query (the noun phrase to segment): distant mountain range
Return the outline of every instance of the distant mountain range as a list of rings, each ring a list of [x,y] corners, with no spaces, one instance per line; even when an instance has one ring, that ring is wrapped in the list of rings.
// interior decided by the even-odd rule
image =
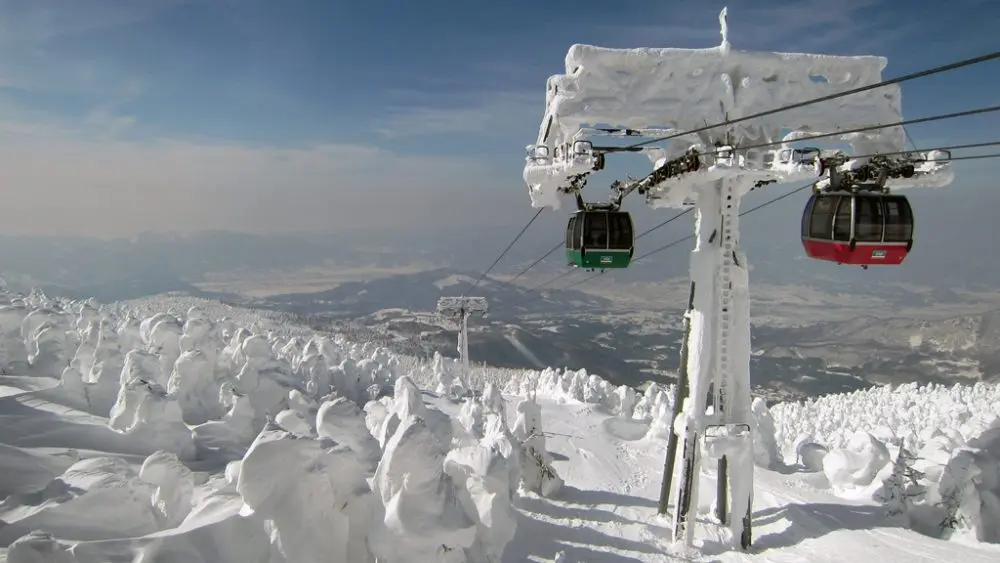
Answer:
[[[404,274],[363,281],[345,282],[329,290],[312,293],[279,294],[250,302],[256,305],[264,305],[303,315],[318,313],[337,318],[359,318],[384,309],[401,309],[415,311],[434,311],[439,298],[446,296],[459,296],[470,290],[469,295],[488,296],[491,315],[498,318],[511,317],[522,314],[537,314],[586,308],[613,308],[613,301],[580,291],[568,290],[549,292],[533,292],[521,285],[507,284],[486,278],[472,290],[478,277],[475,272],[466,272],[445,268],[410,274]]]
[[[752,379],[758,393],[775,400],[857,389],[876,383],[1000,379],[1000,309],[981,313],[933,319],[916,316],[888,319],[862,316],[847,320],[809,320],[808,314],[794,327],[764,322],[753,326]],[[573,289],[557,290],[532,292],[527,287],[486,278],[468,294],[487,297],[491,309],[489,319],[473,321],[469,347],[473,361],[503,366],[531,368],[550,366],[588,369],[616,383],[639,385],[648,380],[664,382],[673,380],[679,363],[681,309],[656,300],[622,301],[611,291],[598,295]],[[434,313],[438,298],[466,293],[479,274],[444,268],[361,281],[347,281],[325,291],[276,295],[259,299],[203,291],[175,275],[151,274],[145,278],[105,278],[104,282],[54,290],[76,297],[94,296],[106,300],[138,297],[151,290],[172,291],[297,314],[317,327],[343,330],[365,340],[378,340],[402,352],[429,354],[438,351],[447,356],[456,356],[455,328]],[[868,287],[865,293],[890,297],[897,306],[926,307],[945,301],[960,302],[963,297],[950,289],[910,292],[883,285]],[[618,294],[628,295],[628,286],[621,286]],[[823,307],[823,303],[806,303],[811,307]],[[785,315],[796,307],[787,305]],[[790,304],[798,298],[788,294]]]
[[[861,317],[849,320],[802,322],[796,327],[755,325],[752,332],[754,355],[752,362],[754,382],[761,394],[776,400],[853,390],[876,383],[931,382],[946,383],[961,380],[1000,379],[1000,310],[945,319]],[[488,297],[493,313],[489,319],[473,321],[469,352],[473,360],[494,365],[530,368],[545,366],[585,368],[616,382],[637,385],[647,380],[666,382],[674,378],[679,361],[681,310],[665,308],[625,306],[612,300],[573,290],[548,292],[542,299],[520,287],[486,279],[472,294]],[[254,305],[305,315],[318,326],[362,326],[401,351],[455,355],[455,329],[433,313],[438,297],[461,294],[475,278],[465,273],[444,269],[394,276],[363,282],[347,282],[332,290],[314,293],[281,295],[254,301]],[[905,302],[907,293],[896,290],[896,297]],[[913,294],[912,301],[933,299]],[[947,291],[943,297],[956,297]]]
[[[168,292],[179,292],[241,304],[252,304],[309,316],[314,323],[343,326],[387,338],[399,347],[454,354],[454,333],[431,313],[441,295],[461,295],[509,242],[522,224],[508,228],[490,227],[468,232],[437,226],[423,233],[345,230],[339,234],[262,236],[220,232],[189,234],[146,234],[124,240],[0,236],[0,274],[15,290],[39,286],[53,294],[112,301]],[[962,290],[979,287],[993,292],[1000,275],[1000,261],[995,260],[994,214],[1000,206],[1000,189],[914,190],[911,200],[917,213],[916,247],[902,267],[864,270],[805,260],[798,237],[802,198],[788,198],[742,219],[742,243],[748,255],[754,287],[778,283],[793,289],[783,309],[796,309],[795,287],[819,289],[819,294],[882,298],[894,310],[911,310],[898,318],[804,319],[796,329],[764,323],[754,327],[755,381],[776,395],[795,396],[848,389],[884,381],[953,381],[955,377],[996,379],[999,368],[996,306],[985,306],[968,314],[931,318],[919,309],[964,301]],[[638,283],[655,288],[687,278],[689,241],[625,271],[609,272],[599,278],[601,292],[559,289],[584,276],[578,272],[537,293],[527,289],[568,270],[559,251],[512,285],[486,278],[471,293],[489,298],[492,318],[477,325],[470,343],[474,360],[529,368],[540,364],[590,369],[615,381],[634,383],[647,379],[669,379],[676,368],[679,337],[677,298],[669,310],[666,299],[618,299]],[[285,293],[258,300],[224,291],[206,291],[204,282],[220,274],[233,278],[274,273],[292,278],[305,268],[347,269],[417,267],[424,272],[329,284],[331,288],[311,293]],[[499,263],[493,274],[508,274],[524,269],[560,240],[565,213],[544,213],[528,233]],[[638,241],[638,251],[643,253],[691,234],[691,217],[685,217]],[[633,205],[639,232],[673,215]],[[746,210],[792,188],[780,186],[746,198]],[[924,287],[921,291],[901,290],[898,282]],[[818,306],[840,307],[843,301]]]
[[[290,274],[311,267],[346,268],[456,268],[479,275],[509,243],[523,225],[519,213],[508,227],[489,226],[471,230],[450,228],[445,220],[422,231],[363,230],[354,225],[326,235],[279,235],[265,236],[216,231],[185,234],[142,234],[128,239],[106,240],[65,237],[0,236],[0,274],[15,286],[47,285],[69,291],[100,289],[110,300],[162,292],[165,286],[183,292],[219,273],[233,276],[277,272]],[[884,283],[902,282],[942,289],[967,288],[993,289],[1000,278],[1000,261],[995,260],[995,210],[1000,208],[1000,190],[987,186],[908,191],[917,219],[915,248],[903,266],[863,271],[805,259],[799,238],[800,218],[806,195],[791,197],[747,214],[741,221],[741,242],[750,262],[752,282],[803,285],[841,290],[871,291]],[[504,276],[522,270],[560,241],[568,212],[564,211],[543,213],[492,272]],[[608,276],[623,283],[650,282],[687,277],[689,240],[628,269]],[[637,240],[637,252],[644,253],[692,234],[692,213]],[[640,233],[674,215],[670,210],[654,211],[637,202],[628,202]],[[775,186],[750,194],[743,203],[746,211],[795,188]],[[554,276],[566,266],[562,252],[556,252],[532,270],[533,275]]]

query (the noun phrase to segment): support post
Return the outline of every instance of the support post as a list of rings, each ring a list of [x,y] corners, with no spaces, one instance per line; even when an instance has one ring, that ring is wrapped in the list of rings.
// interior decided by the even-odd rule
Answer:
[[[681,411],[684,401],[688,396],[688,375],[687,366],[688,344],[691,328],[690,315],[694,305],[695,284],[692,280],[690,285],[688,305],[684,317],[678,376],[672,407],[671,421],[675,420]],[[672,424],[669,431],[658,509],[658,514],[662,515],[666,514],[668,508],[679,437]]]
[[[729,482],[727,456],[723,456],[718,459],[717,468],[717,487],[716,516],[722,526],[728,524],[728,498],[727,489]]]
[[[699,191],[696,202],[695,233],[696,244],[690,259],[691,282],[698,287],[690,314],[691,332],[688,341],[687,371],[689,396],[678,415],[679,419],[674,421],[674,428],[682,428],[683,438],[680,452],[681,460],[680,475],[675,483],[677,503],[673,520],[673,541],[690,545],[693,539],[693,527],[690,521],[692,514],[697,508],[700,456],[699,438],[704,426],[708,387],[713,372],[712,335],[715,318],[711,315],[716,287],[713,246],[717,239],[720,214],[718,182],[714,182]]]
[[[691,254],[691,281],[700,289],[692,301],[691,319],[692,331],[688,339],[687,370],[689,399],[683,406],[674,425],[684,429],[681,474],[675,485],[678,501],[673,520],[674,541],[690,545],[693,539],[692,512],[698,505],[698,481],[700,458],[703,453],[718,460],[716,514],[722,524],[728,524],[736,537],[750,537],[744,527],[749,524],[744,516],[751,494],[753,467],[749,377],[749,324],[746,264],[738,245],[738,222],[740,195],[745,189],[740,178],[722,178],[698,190],[696,208],[696,245]],[[710,419],[706,413],[710,388],[714,410]]]
[[[458,345],[458,350],[462,365],[462,381],[463,385],[467,385],[470,370],[469,366],[468,347],[468,328],[469,310],[464,310],[461,316],[460,323],[460,329]]]

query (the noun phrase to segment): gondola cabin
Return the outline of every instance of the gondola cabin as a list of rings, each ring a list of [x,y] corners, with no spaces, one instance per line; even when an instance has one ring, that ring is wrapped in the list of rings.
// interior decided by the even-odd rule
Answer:
[[[630,265],[634,252],[634,231],[632,219],[628,212],[603,210],[579,210],[570,217],[566,232],[566,255],[570,265],[588,269],[617,269],[626,268]]]
[[[802,242],[808,258],[866,267],[873,265],[900,265],[912,248],[914,225],[913,212],[905,196],[881,193],[860,193],[832,192],[814,194],[807,203],[802,218]]]

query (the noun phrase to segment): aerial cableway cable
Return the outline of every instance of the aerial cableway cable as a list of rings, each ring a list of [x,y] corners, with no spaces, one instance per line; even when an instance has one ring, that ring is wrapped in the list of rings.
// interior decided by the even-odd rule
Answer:
[[[947,151],[974,148],[981,148],[995,146],[1000,146],[1000,141],[988,141],[982,142],[940,146],[926,149],[919,152],[927,153],[937,151]],[[911,154],[913,151],[905,151],[900,151],[880,152],[850,156],[849,159],[854,159],[871,158],[881,156],[894,156]],[[992,157],[995,155],[972,155],[968,156],[951,156],[941,159],[940,162],[945,163],[953,161],[974,159],[986,157]],[[926,158],[912,160],[911,162],[928,162]],[[1000,111],[999,107],[992,111]]]
[[[693,210],[693,208],[690,208],[679,212],[667,219],[650,228],[636,236],[635,238],[638,239],[651,233],[681,217],[685,215]]]
[[[814,181],[806,184],[782,195],[757,205],[740,213],[740,217],[784,199],[802,191],[812,187],[818,182]],[[652,250],[634,259],[636,263],[650,256],[666,250],[683,242],[693,239],[696,236],[692,234]],[[949,158],[949,160],[968,160],[981,159],[1000,158],[1000,153],[994,153],[990,154],[961,156]],[[981,146],[1000,145],[1000,142],[991,142],[987,143],[978,143],[965,146]],[[591,276],[590,278],[586,278],[582,281],[576,282],[567,288],[587,280],[597,276]],[[942,149],[930,149],[933,150],[944,150]]]
[[[985,142],[980,142],[932,147],[919,152],[926,153],[936,151],[947,151],[972,148],[981,148],[993,146],[1000,146],[1000,141],[989,141]],[[851,156],[851,159],[871,158],[879,156],[893,156],[911,154],[914,151],[893,151],[891,152],[881,152]],[[956,160],[966,160],[970,158],[969,156],[959,156],[957,157],[948,157],[941,160],[941,162],[948,162]],[[915,159],[914,162],[926,162],[926,159]],[[971,155],[975,158],[992,155]]]
[[[949,145],[929,148],[922,152],[960,150],[958,149],[979,148],[1000,145],[1000,141],[983,142]],[[562,241],[541,257],[525,268],[512,278],[504,282],[501,287],[508,285],[534,267],[563,246]],[[657,230],[690,212],[695,208],[688,208],[657,224],[636,236],[636,240]],[[537,286],[527,289],[529,293],[551,284],[573,273],[577,269],[573,268]],[[876,156],[889,156],[907,154],[913,151],[896,151],[892,152],[876,153],[855,156],[851,158],[870,158]],[[978,155],[950,157],[945,161],[966,160],[972,160],[995,157],[998,155]],[[564,290],[593,278],[589,277],[573,283]],[[647,253],[633,260],[638,261],[650,255]]]
[[[559,243],[542,256],[533,262],[513,277],[503,282],[499,288],[503,288],[522,276],[549,256],[564,246],[564,243],[560,241]]]
[[[849,134],[860,133],[895,127],[901,127],[905,129],[906,125],[932,122],[996,112],[1000,110],[1000,105],[994,105],[955,112],[905,120],[887,124],[879,124],[859,127],[833,132],[806,136],[793,140],[798,142],[835,137]],[[776,141],[735,147],[736,150],[744,150],[773,147],[784,144],[786,141]],[[927,152],[935,150],[945,150],[995,145],[991,143],[977,143],[928,149],[921,152]],[[867,158],[880,155],[885,156],[905,154],[913,151],[895,151],[893,152],[877,153],[855,156],[851,158]],[[558,245],[544,256],[530,265],[517,275],[514,279],[518,278],[558,249]],[[970,160],[970,158],[962,157],[952,157],[951,160]],[[702,156],[724,152],[720,150],[702,154]],[[656,225],[653,230],[663,225]],[[664,223],[671,221],[675,216]],[[722,149],[727,151],[733,149]]]
[[[575,268],[571,268],[559,275],[539,285],[533,287],[527,290],[527,294],[528,293],[536,291],[545,286],[555,282],[579,270]]]
[[[996,112],[1000,111],[1000,105],[993,105],[955,112],[905,120],[889,123],[863,126],[836,131],[805,136],[787,141],[783,140],[744,145],[737,145],[731,148],[725,148],[701,153],[697,156],[705,156],[714,155],[726,152],[775,147],[792,142],[800,142],[866,132],[897,127],[904,128],[908,125],[925,123]],[[894,151],[892,152],[874,153],[870,155],[858,155],[849,158],[862,158],[880,155],[884,156],[906,154],[916,151]],[[957,146],[954,148],[969,148],[981,145],[973,144],[968,147],[964,146]],[[927,152],[934,149],[926,149],[919,152]]]
[[[1000,59],[1000,50],[967,59],[912,73],[898,77],[824,96],[790,104],[737,118],[727,119],[721,122],[638,142],[627,146],[620,150],[634,149],[651,144],[707,131],[795,109],[895,84],[993,60]]]
[[[956,157],[951,158],[950,160],[974,160],[981,159],[1000,158],[1000,153],[991,153],[993,154],[976,155],[972,155]]]
[[[741,217],[746,214],[760,209],[811,187],[818,182],[812,181],[791,191],[740,213]],[[691,239],[695,238],[695,234],[691,234],[643,254],[635,259],[632,263],[636,263],[648,257],[671,248]],[[577,281],[562,289],[565,290],[594,279],[604,273],[598,271],[597,273]],[[526,300],[521,303],[522,304],[530,302],[542,297],[541,293],[534,297]],[[682,214],[692,211],[695,208],[690,208],[676,215],[672,218],[678,217]],[[534,291],[542,286],[538,286],[528,291]]]
[[[872,84],[858,87],[828,95],[789,104],[768,110],[703,126],[695,129],[683,131],[634,143],[615,150],[627,150],[639,148],[651,144],[678,138],[763,117],[876,89],[973,65],[1000,59],[1000,50],[911,73]],[[885,125],[872,127],[862,130],[871,130],[896,126],[902,127],[907,137],[906,125],[994,111],[998,108],[983,108],[985,109],[916,120],[902,121],[893,125]],[[557,250],[560,245],[557,246],[513,277],[508,283],[518,278]],[[841,131],[825,136],[829,137],[863,131]],[[765,146],[774,146],[782,143],[770,143],[751,148],[761,148]],[[963,160],[983,157],[959,157],[952,160]],[[798,141],[819,138],[821,136],[812,136]],[[546,285],[556,280],[551,280],[538,287]],[[739,147],[745,149],[751,147]]]
[[[559,242],[545,254],[530,264],[509,280],[506,280],[500,287],[508,285],[529,271],[555,252],[564,247],[564,242]],[[691,210],[686,210],[670,218],[635,236],[636,240],[656,230],[678,218]],[[538,286],[536,286],[528,290],[529,292],[554,282],[571,273],[575,270],[569,270],[556,278],[549,280]]]
[[[464,291],[461,297],[463,298],[479,284],[500,261],[513,246],[524,234],[531,225],[538,217],[544,209],[543,207],[536,212],[528,222],[508,245],[500,254],[492,264],[479,277],[474,284]]]
[[[508,285],[529,271],[555,252],[564,247],[564,243],[561,241],[539,258],[530,264],[513,277],[503,282],[500,287]],[[635,241],[661,228],[693,210],[693,207],[678,213],[635,236]],[[530,291],[549,284],[575,271],[571,270],[556,278],[546,282],[529,290]]]
[[[789,104],[737,118],[730,119],[696,128],[650,139],[615,149],[617,151],[627,151],[648,145],[739,123],[848,96],[945,72],[994,60],[1000,59],[1000,50],[911,73],[901,76],[827,95]],[[905,128],[907,124],[927,122],[936,120],[931,118],[926,118],[920,121],[902,121],[894,125],[885,125],[881,127],[900,126],[909,139],[909,135]],[[532,268],[534,263],[514,277],[519,277]],[[762,145],[753,148],[783,144],[779,142]],[[846,134],[851,131],[842,131],[826,137]],[[558,247],[549,252],[546,256],[556,251]],[[820,138],[815,136],[801,140]],[[940,115],[937,119],[948,118]],[[961,115],[973,115],[970,113]],[[959,115],[947,116],[958,117]],[[740,147],[745,149],[750,147]]]
[[[797,142],[821,139],[850,134],[859,133],[895,127],[902,127],[913,124],[925,123],[1000,111],[1000,105],[995,105],[956,112],[906,120],[885,124],[874,125],[852,128],[834,132],[811,135],[795,139],[791,142]],[[761,143],[735,147],[737,151],[777,146],[785,143],[785,140],[775,142]],[[714,151],[706,154],[714,154],[723,151]],[[897,151],[897,153],[881,153],[884,154],[904,154]]]
[[[921,152],[926,153],[934,151],[946,151],[973,148],[980,148],[1000,145],[1000,141],[989,141],[985,142],[981,142],[933,147],[915,152]],[[884,152],[860,155],[849,157],[853,159],[864,158],[869,158],[877,156],[893,156],[909,154],[916,151],[904,151]],[[964,157],[951,157],[943,160],[946,161],[964,159]]]
[[[667,219],[639,234],[634,238],[637,240],[642,237],[647,235],[660,228],[691,212],[695,208],[690,208],[679,212]],[[538,290],[543,287],[555,282],[577,271],[577,268],[572,268],[559,275],[539,285],[533,287],[527,290],[528,293]],[[556,247],[561,247],[562,243]],[[577,282],[572,285],[575,285],[580,282]],[[541,261],[539,259],[536,264]]]
[[[819,181],[813,181],[788,192],[757,205],[740,213],[740,217],[770,205],[814,186]],[[632,263],[638,263],[644,259],[695,238],[693,233],[647,252],[636,258]],[[952,157],[948,160],[970,160],[1000,158],[1000,152],[991,154],[975,155]],[[592,275],[572,283],[561,290],[566,290],[594,279],[604,273],[598,272]],[[983,146],[1000,145],[1000,142],[991,142],[987,143],[976,143],[963,146]],[[528,299],[518,304],[528,303],[544,296],[539,294],[534,297]],[[538,286],[527,291],[528,294],[542,286]],[[558,277],[543,285],[554,282]],[[563,277],[574,270],[559,277]],[[944,150],[942,149],[929,149],[933,150]],[[686,210],[690,211],[694,208]]]
[[[849,134],[865,132],[894,127],[904,127],[909,124],[925,123],[1000,111],[1000,105],[996,105],[955,112],[905,120],[888,124],[882,124],[860,127],[829,133],[817,134],[795,139],[795,142],[826,138]],[[990,142],[962,144],[930,148],[920,152],[929,152],[939,150],[950,150],[994,146],[1000,143],[992,141]],[[908,154],[914,151],[895,151],[854,156],[850,158],[870,158],[876,156],[888,156]],[[785,141],[779,141],[736,147],[737,150],[764,148],[780,145]],[[636,236],[637,239],[659,228],[691,210],[689,209],[676,216],[672,217],[641,234]],[[558,245],[517,275],[515,279],[525,273],[559,248]],[[984,158],[983,155],[968,157],[950,157],[944,161],[957,160],[972,160]],[[541,286],[548,285],[556,280],[551,280]],[[714,154],[722,151],[715,151],[703,155]],[[565,274],[556,279],[569,275]],[[528,290],[534,291],[538,287]]]
[[[637,240],[670,223],[684,215],[690,212],[693,208],[680,212],[637,235],[635,238]],[[573,273],[578,269],[572,268],[556,277],[531,288],[527,290],[529,293],[539,289]],[[561,241],[555,248],[551,250],[544,256],[536,261],[509,281],[512,281],[542,261],[546,257],[550,255],[558,249],[564,247]]]

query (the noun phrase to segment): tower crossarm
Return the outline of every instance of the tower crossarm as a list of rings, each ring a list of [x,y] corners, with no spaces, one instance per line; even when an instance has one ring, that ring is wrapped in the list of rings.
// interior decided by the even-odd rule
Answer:
[[[926,154],[919,153],[884,155],[879,154],[851,157],[843,153],[819,158],[819,175],[825,177],[817,182],[816,189],[820,191],[827,191],[835,189],[847,189],[861,185],[871,186],[876,185],[882,190],[910,187],[941,187],[950,184],[954,177],[950,155],[945,151],[931,151]]]
[[[487,300],[483,297],[441,297],[437,304],[437,313],[449,317],[474,316],[485,317],[488,313],[488,305]]]
[[[565,73],[552,76],[547,81],[545,110],[534,145],[529,144],[523,174],[534,207],[560,208],[564,195],[581,188],[580,178],[604,168],[604,152],[595,149],[583,135],[606,133],[634,137],[656,131],[675,137],[662,148],[641,151],[649,156],[655,172],[651,185],[665,163],[673,163],[693,149],[705,156],[712,153],[721,139],[735,147],[781,141],[784,136],[819,131],[834,131],[900,121],[900,88],[896,84],[778,112],[687,135],[679,133],[770,111],[776,108],[879,83],[887,59],[874,56],[843,56],[735,50],[725,38],[721,46],[703,49],[659,48],[615,49],[579,44],[571,46],[565,58]],[[705,185],[720,179],[707,171],[717,164],[713,160],[689,181],[670,175],[656,186],[649,185],[647,200],[655,207],[680,207],[690,197],[693,183]],[[888,127],[849,138],[849,142],[857,153],[899,151],[906,139],[901,127]],[[732,155],[732,165],[761,173],[757,180],[797,181],[786,171],[765,165],[766,155],[775,151],[759,150]]]

